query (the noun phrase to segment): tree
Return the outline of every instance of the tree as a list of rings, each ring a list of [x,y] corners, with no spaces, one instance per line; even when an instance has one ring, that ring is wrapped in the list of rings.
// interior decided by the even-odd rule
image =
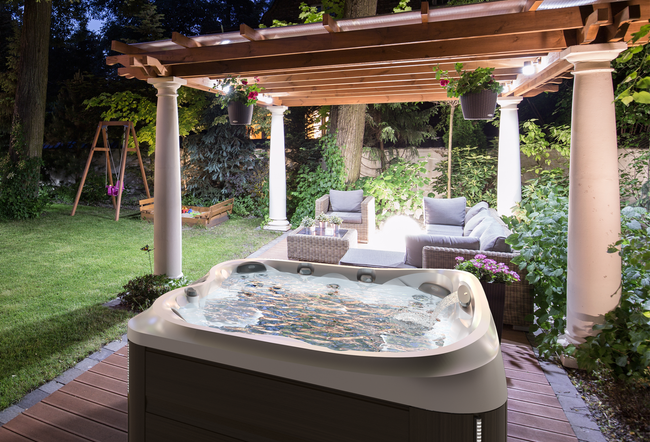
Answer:
[[[40,157],[42,153],[46,102],[50,31],[52,7],[51,1],[25,0],[23,19],[23,24],[21,32],[16,91],[12,124],[11,154],[16,158],[20,154],[24,154],[30,157]]]
[[[336,134],[336,144],[341,147],[345,159],[346,179],[347,184],[354,182],[359,178],[364,134],[366,106],[365,104],[348,105],[331,106],[329,133]],[[377,0],[347,0],[345,3],[344,14],[344,18],[358,18],[376,15],[377,5]]]

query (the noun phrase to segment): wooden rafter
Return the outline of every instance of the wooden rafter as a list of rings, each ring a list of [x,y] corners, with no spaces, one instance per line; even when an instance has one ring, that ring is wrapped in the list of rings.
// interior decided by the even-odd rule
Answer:
[[[336,33],[341,32],[341,30],[335,19],[328,14],[323,14],[323,27],[330,33]]]
[[[202,46],[200,43],[193,39],[177,32],[172,32],[172,42],[176,44],[185,48],[196,48]]]

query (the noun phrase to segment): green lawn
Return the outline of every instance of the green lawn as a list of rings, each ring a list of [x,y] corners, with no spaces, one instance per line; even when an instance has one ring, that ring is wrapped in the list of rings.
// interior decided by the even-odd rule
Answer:
[[[14,403],[27,393],[57,376],[108,342],[118,338],[126,332],[126,324],[132,314],[102,307],[103,303],[115,298],[126,282],[133,278],[150,272],[149,257],[140,248],[147,244],[153,246],[153,224],[137,219],[121,218],[119,222],[114,222],[114,210],[95,207],[79,207],[74,217],[70,216],[72,206],[54,205],[38,219],[25,221],[0,223],[0,410]],[[254,229],[260,220],[233,219],[212,229],[196,228],[183,230],[183,273],[190,280],[199,279],[213,266],[222,261],[245,257],[276,237],[277,233]]]

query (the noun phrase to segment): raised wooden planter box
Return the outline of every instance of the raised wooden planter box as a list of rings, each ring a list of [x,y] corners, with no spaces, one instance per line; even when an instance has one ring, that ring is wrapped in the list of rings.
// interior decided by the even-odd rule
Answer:
[[[184,206],[196,213],[193,217],[187,214],[182,214],[182,224],[190,226],[200,225],[207,227],[213,227],[229,219],[228,215],[232,213],[234,200],[233,198],[219,203],[208,208],[204,207]],[[154,197],[148,199],[140,200],[140,206],[141,218],[154,222]]]

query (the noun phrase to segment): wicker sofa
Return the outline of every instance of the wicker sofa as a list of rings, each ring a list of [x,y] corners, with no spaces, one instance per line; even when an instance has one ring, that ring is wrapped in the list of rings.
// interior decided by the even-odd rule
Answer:
[[[375,200],[373,196],[364,196],[361,190],[345,192],[343,191],[332,191],[315,201],[315,216],[324,213],[341,217],[344,221],[341,225],[341,229],[353,229],[357,230],[357,241],[363,243],[368,243],[373,236],[375,231]],[[336,197],[349,203],[352,199],[353,202],[349,204],[343,204],[342,207],[337,207]],[[335,210],[341,208],[350,208],[350,211]],[[331,196],[335,198],[334,205],[332,205],[332,200]]]

